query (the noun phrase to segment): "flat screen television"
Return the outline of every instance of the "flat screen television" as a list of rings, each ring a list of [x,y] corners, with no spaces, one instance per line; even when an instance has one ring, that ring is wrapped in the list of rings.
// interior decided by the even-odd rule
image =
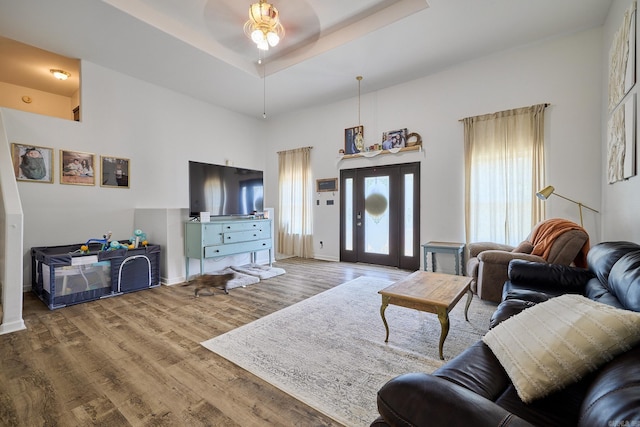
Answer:
[[[262,212],[264,208],[263,202],[264,198],[263,171],[242,168],[189,161],[189,204],[191,216],[199,216],[200,212],[210,212],[211,216],[218,216],[249,215],[255,212]]]

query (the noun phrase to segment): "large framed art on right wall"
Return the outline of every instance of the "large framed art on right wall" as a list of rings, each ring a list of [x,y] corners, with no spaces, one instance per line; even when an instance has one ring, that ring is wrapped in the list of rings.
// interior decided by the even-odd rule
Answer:
[[[636,46],[637,33],[636,14],[636,1],[631,6],[626,10],[621,24],[615,34],[610,48],[609,57],[608,104],[607,145],[607,183],[612,183],[628,179],[637,174],[638,155],[637,150],[637,127],[640,122],[637,118],[637,94],[631,92],[636,83]]]

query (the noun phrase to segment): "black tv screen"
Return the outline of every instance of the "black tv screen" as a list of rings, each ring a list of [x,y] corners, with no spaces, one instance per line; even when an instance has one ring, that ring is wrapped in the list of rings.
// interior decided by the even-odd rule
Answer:
[[[262,171],[242,168],[189,161],[189,194],[190,216],[197,216],[202,212],[209,212],[213,216],[248,215],[254,212],[262,212],[264,208],[263,203],[264,191]]]

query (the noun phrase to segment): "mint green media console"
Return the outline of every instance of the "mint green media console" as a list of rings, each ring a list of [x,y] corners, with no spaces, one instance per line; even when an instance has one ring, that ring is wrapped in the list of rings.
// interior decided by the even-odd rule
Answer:
[[[189,259],[194,258],[200,260],[200,274],[204,274],[204,259],[216,258],[245,253],[251,253],[251,262],[255,262],[255,254],[259,251],[268,250],[270,264],[272,259],[271,252],[272,248],[271,219],[224,218],[219,220],[214,219],[209,222],[185,222],[185,246],[186,280],[189,281]]]

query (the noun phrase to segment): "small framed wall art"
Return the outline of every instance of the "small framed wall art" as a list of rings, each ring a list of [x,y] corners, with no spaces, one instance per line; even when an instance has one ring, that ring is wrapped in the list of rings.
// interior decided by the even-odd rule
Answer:
[[[60,160],[61,164],[60,173],[60,184],[85,185],[95,185],[95,155],[91,153],[86,153],[77,151],[65,150],[60,149]]]
[[[317,192],[333,192],[338,191],[338,178],[329,178],[325,179],[318,179],[316,180],[317,188]]]
[[[15,143],[11,143],[11,149],[12,159],[16,180],[21,181],[48,183],[53,183],[53,162],[54,152],[52,148],[21,144]]]
[[[108,187],[125,188],[129,188],[130,164],[130,160],[126,158],[113,157],[107,156],[101,156],[101,186]]]

